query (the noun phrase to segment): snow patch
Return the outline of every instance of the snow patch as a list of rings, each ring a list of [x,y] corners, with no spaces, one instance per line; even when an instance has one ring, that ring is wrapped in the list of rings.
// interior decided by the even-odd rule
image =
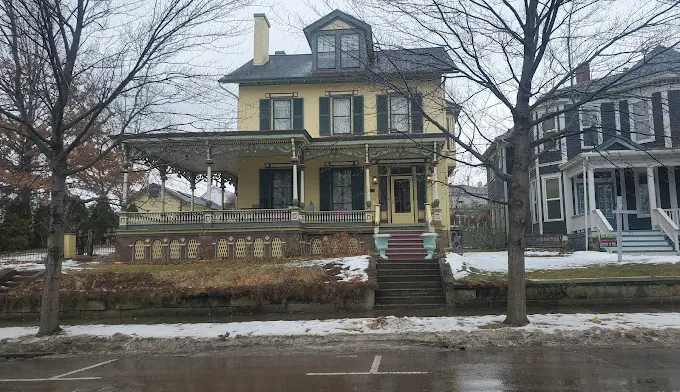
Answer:
[[[35,270],[37,271],[46,269],[44,263],[26,262],[19,262],[21,263],[11,262],[11,263],[0,259],[0,269],[9,268],[17,270]],[[67,259],[62,261],[62,270],[79,270],[83,268],[83,263],[80,263],[71,259]],[[96,262],[90,262],[88,264],[98,263]]]
[[[335,276],[342,278],[338,281],[359,281],[364,282],[368,281],[368,275],[365,270],[369,267],[369,261],[370,257],[366,254],[361,256],[357,256],[337,258],[333,258],[305,261],[303,261],[289,264],[292,266],[300,267],[323,266],[332,263],[340,267],[342,271]]]

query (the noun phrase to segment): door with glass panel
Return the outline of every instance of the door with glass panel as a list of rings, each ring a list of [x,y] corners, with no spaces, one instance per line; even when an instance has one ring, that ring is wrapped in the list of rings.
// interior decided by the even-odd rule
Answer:
[[[392,223],[403,224],[415,223],[415,208],[413,200],[413,182],[411,176],[391,176],[392,188],[392,199],[391,203],[392,215]]]

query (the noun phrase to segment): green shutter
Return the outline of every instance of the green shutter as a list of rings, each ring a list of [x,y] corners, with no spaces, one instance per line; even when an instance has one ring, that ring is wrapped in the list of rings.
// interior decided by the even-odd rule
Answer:
[[[365,187],[364,180],[365,170],[361,167],[353,167],[351,177],[352,199],[352,210],[363,210],[366,208],[364,199],[365,195]]]
[[[293,98],[293,129],[298,130],[304,129],[303,101],[303,98]]]
[[[271,173],[270,169],[264,168],[266,169],[260,169],[259,174],[259,203],[261,208],[271,208]]]
[[[414,94],[411,103],[411,133],[423,133],[423,124],[422,101],[422,94]]]
[[[380,176],[379,179],[379,200],[381,208],[385,211],[387,210],[387,195],[388,191],[387,176]]]
[[[271,102],[269,99],[260,99],[259,104],[260,128],[260,130],[271,130],[271,112],[270,108]]]
[[[387,133],[389,125],[388,122],[388,99],[387,95],[377,95],[376,98],[377,125],[377,133]]]
[[[353,134],[360,135],[364,133],[364,101],[363,96],[354,96],[352,104],[353,114]]]
[[[330,97],[319,97],[319,132],[320,136],[330,136]]]
[[[331,211],[331,185],[332,173],[331,169],[325,167],[321,167],[319,175],[319,199],[320,203],[319,208],[320,211]]]

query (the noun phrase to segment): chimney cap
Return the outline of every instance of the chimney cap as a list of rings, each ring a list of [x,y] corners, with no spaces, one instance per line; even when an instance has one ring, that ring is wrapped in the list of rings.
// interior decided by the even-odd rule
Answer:
[[[255,13],[254,16],[256,18],[263,18],[269,27],[271,27],[270,22],[269,22],[267,17],[266,17],[265,13]]]
[[[277,50],[276,52],[275,50],[275,55],[286,55],[286,52],[282,50]]]

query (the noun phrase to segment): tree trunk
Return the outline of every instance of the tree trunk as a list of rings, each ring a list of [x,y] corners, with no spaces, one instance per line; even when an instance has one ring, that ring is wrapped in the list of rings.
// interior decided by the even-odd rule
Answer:
[[[526,303],[525,261],[524,254],[526,247],[526,231],[529,188],[529,165],[531,153],[529,142],[528,131],[522,131],[527,128],[515,123],[521,131],[515,133],[513,139],[514,155],[512,179],[510,183],[508,212],[509,216],[508,251],[508,291],[507,316],[504,323],[515,326],[521,326],[529,323],[527,316]]]
[[[66,179],[67,164],[65,158],[52,163],[52,185],[50,207],[50,215],[48,245],[47,257],[45,263],[44,290],[41,307],[40,322],[38,336],[49,335],[59,332],[59,296],[62,262],[64,251],[65,213]]]

